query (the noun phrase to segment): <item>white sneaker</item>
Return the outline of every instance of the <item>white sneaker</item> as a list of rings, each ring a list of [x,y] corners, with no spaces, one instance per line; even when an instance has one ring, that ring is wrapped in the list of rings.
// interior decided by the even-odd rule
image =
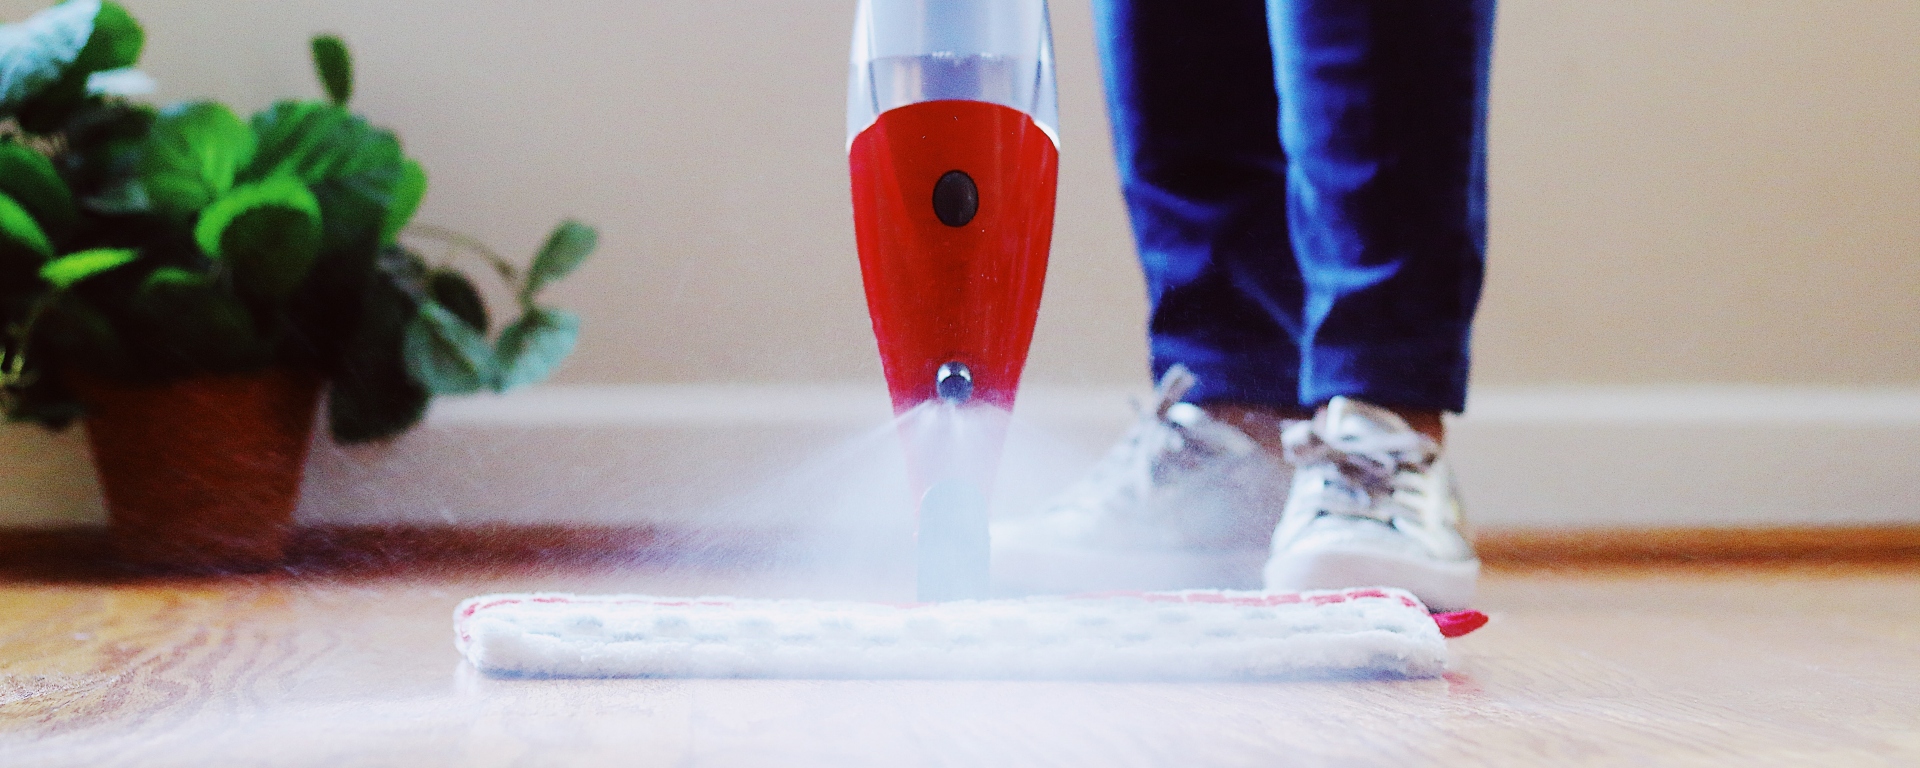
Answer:
[[[1215,419],[1199,407],[1179,400],[1197,380],[1184,366],[1175,366],[1161,379],[1152,408],[1137,406],[1139,417],[1124,439],[1086,477],[1031,516],[997,521],[991,527],[993,584],[1000,593],[1042,593],[1126,589],[1257,588],[1271,533],[1279,519],[1290,474],[1286,464],[1238,428]]]
[[[1308,421],[1291,423],[1282,434],[1288,461],[1295,465],[1292,487],[1280,522],[1271,539],[1271,556],[1264,569],[1265,588],[1280,591],[1389,585],[1411,591],[1434,611],[1463,610],[1472,601],[1480,563],[1460,530],[1462,509],[1450,470],[1440,455],[1440,446],[1385,408],[1337,396]]]

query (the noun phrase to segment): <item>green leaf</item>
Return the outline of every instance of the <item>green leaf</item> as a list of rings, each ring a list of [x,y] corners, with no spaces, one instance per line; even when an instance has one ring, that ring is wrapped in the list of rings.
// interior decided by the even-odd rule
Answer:
[[[211,258],[221,260],[226,258],[226,231],[236,218],[254,209],[266,207],[280,207],[304,213],[308,218],[317,220],[320,215],[318,203],[309,189],[297,179],[286,176],[277,176],[263,181],[247,184],[233,189],[203,212],[195,228],[195,238],[204,253]]]
[[[94,99],[85,103],[71,114],[61,128],[67,149],[55,159],[63,178],[73,180],[73,189],[83,210],[98,213],[117,214],[150,212],[153,206],[139,175],[146,140],[158,118],[158,111],[144,104]],[[131,222],[114,222],[107,229],[125,226]]]
[[[31,214],[51,240],[64,240],[72,231],[77,222],[77,212],[71,192],[45,156],[21,144],[6,141],[0,144],[0,192],[10,196],[23,208]]]
[[[114,2],[100,2],[92,24],[92,31],[85,45],[74,62],[74,70],[68,77],[78,74],[84,77],[96,72],[127,68],[135,65],[144,46],[144,30],[125,8]]]
[[[390,194],[390,199],[381,233],[381,244],[392,243],[414,216],[423,199],[427,189],[427,178],[421,165],[412,159],[405,159],[401,167],[401,174]]]
[[[395,194],[406,174],[406,161],[397,138],[389,131],[377,128],[335,106],[317,102],[282,102],[256,115],[252,124],[260,144],[253,163],[241,177],[245,181],[270,173],[293,173],[309,183],[322,204],[324,231],[322,251],[332,256],[349,250],[369,252],[393,241],[380,239],[388,223],[399,216],[394,207],[411,203]]]
[[[345,252],[370,253],[395,244],[393,239],[382,240],[383,229],[391,215],[392,191],[400,177],[404,161],[397,142],[389,134],[367,133],[357,147],[328,179],[315,186],[314,191],[321,201],[326,232],[323,247],[328,259]]]
[[[131,359],[126,345],[106,315],[77,293],[62,293],[35,327],[35,348],[49,353],[46,357],[57,359],[60,369],[82,371],[102,377],[121,377],[132,372]]]
[[[50,258],[53,254],[53,249],[48,237],[31,214],[8,194],[0,191],[0,237],[37,255],[42,259]]]
[[[353,88],[353,68],[350,54],[342,39],[333,35],[318,35],[311,39],[312,57],[316,73],[333,104],[343,107],[350,101]]]
[[[578,316],[563,310],[547,308],[534,308],[503,330],[497,346],[496,356],[500,362],[501,373],[495,390],[502,392],[544,381],[567,358],[575,347],[581,323]]]
[[[165,288],[199,286],[210,282],[206,276],[187,270],[176,267],[162,267],[149,274],[142,284],[141,291],[151,291]]]
[[[321,237],[321,215],[318,201],[305,185],[290,176],[277,176],[264,181],[238,186],[203,211],[193,233],[206,256],[230,264],[238,288],[254,295],[271,299],[284,298],[296,288],[311,270],[318,255]]]
[[[497,380],[497,365],[492,351],[481,334],[449,310],[431,302],[423,302],[406,332],[403,347],[408,370],[412,377],[434,394],[467,394],[487,388]]]
[[[409,375],[402,347],[410,321],[418,314],[417,306],[404,287],[387,274],[370,274],[360,292],[360,315],[348,331],[331,381],[328,402],[329,425],[336,440],[348,444],[390,438],[403,432],[422,419],[431,394]],[[413,272],[413,259],[403,252],[389,252],[388,258],[405,263],[405,272]]]
[[[519,297],[523,305],[531,308],[533,300],[544,288],[575,270],[597,248],[597,233],[594,228],[573,220],[566,220],[556,227],[533,262]]]
[[[74,112],[88,104],[88,86],[95,72],[129,67],[135,62],[144,43],[144,32],[126,11],[117,4],[92,0],[73,0],[59,8],[74,7],[74,14],[86,16],[86,38],[80,50],[69,59],[62,58],[57,78],[27,90],[19,101],[0,104],[0,114],[13,113],[21,128],[31,133],[58,133]],[[34,54],[34,47],[29,46],[24,62],[29,72],[41,72],[44,59]],[[0,52],[10,47],[6,41],[0,41]],[[0,62],[0,72],[9,68]],[[11,79],[1,73],[0,79]]]
[[[373,126],[361,118],[356,117],[336,133],[341,149],[341,162],[332,169],[326,178],[370,185],[381,197],[382,208],[386,206],[386,196],[402,176],[406,160],[397,137],[390,131]]]
[[[73,0],[41,11],[22,22],[0,26],[0,115],[11,113],[27,100],[62,79],[68,67],[77,60],[93,34],[95,19],[103,7],[99,0]]]
[[[58,288],[66,289],[83,280],[127,264],[137,259],[137,251],[129,249],[92,249],[67,255],[43,264],[39,271],[40,277]]]
[[[249,295],[270,300],[283,299],[292,293],[310,273],[319,256],[320,227],[312,212],[280,206],[266,206],[250,210],[236,217],[222,236],[222,248],[233,269],[236,288]]]
[[[140,172],[148,196],[154,206],[179,218],[190,217],[230,191],[240,170],[251,162],[257,146],[251,129],[221,103],[199,102],[172,107],[162,112],[145,143]]]
[[[489,320],[483,299],[471,282],[460,272],[449,269],[433,270],[426,278],[426,292],[433,301],[446,308],[469,325],[484,334],[489,330]]]
[[[72,112],[60,128],[67,148],[56,160],[64,178],[123,177],[137,172],[144,143],[159,117],[159,111],[148,105],[129,102],[96,99],[85,102]]]
[[[251,123],[257,142],[254,160],[240,178],[248,180],[291,174],[310,184],[322,180],[345,158],[347,136],[335,134],[353,131],[356,119],[342,108],[321,102],[281,101],[255,115]]]
[[[185,375],[202,372],[240,370],[264,364],[271,359],[271,348],[256,334],[251,314],[236,296],[208,276],[173,267],[156,269],[142,283],[131,303],[133,322],[126,332],[143,352],[149,367],[162,374]]]
[[[323,251],[328,262],[345,253],[369,254],[393,239],[382,240],[383,231],[404,212],[394,208],[413,204],[396,194],[406,173],[406,161],[396,136],[326,104],[286,102],[255,116],[255,130],[262,143],[252,166],[241,178],[246,179],[266,168],[297,174],[311,185],[323,208]]]
[[[394,215],[395,191],[404,177],[406,161],[397,138],[390,132],[376,128],[357,118],[336,133],[339,160],[326,172],[322,186],[335,194],[323,198],[323,202],[330,200],[347,217],[340,222],[340,230],[329,234],[331,240],[378,247],[394,242],[381,236]]]

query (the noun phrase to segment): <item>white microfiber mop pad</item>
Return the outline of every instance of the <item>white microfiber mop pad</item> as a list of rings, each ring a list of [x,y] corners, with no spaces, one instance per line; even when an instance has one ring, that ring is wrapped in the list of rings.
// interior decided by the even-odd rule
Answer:
[[[1296,593],[1209,591],[1134,593],[894,605],[865,602],[544,594],[490,595],[465,600],[455,611],[456,647],[475,667],[493,674],[555,677],[1149,679],[1219,680],[1355,674],[1425,677],[1441,674],[1447,658],[1441,625],[1413,595],[1397,589],[1374,588]]]

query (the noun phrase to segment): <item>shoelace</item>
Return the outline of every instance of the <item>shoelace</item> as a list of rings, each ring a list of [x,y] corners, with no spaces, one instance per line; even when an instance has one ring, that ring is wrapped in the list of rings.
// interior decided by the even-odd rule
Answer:
[[[1197,382],[1197,377],[1182,365],[1175,364],[1165,373],[1157,384],[1152,407],[1135,400],[1137,419],[1125,438],[1095,469],[1086,486],[1091,489],[1111,489],[1095,501],[1123,510],[1135,507],[1131,502],[1145,497],[1151,493],[1168,458],[1177,455],[1189,447],[1190,441],[1185,428],[1171,417],[1172,411]]]
[[[1332,468],[1345,487],[1335,488],[1338,498],[1323,500],[1340,508],[1326,511],[1349,515],[1380,516],[1379,502],[1402,491],[1419,491],[1415,488],[1403,488],[1399,480],[1403,472],[1425,472],[1439,456],[1433,441],[1411,430],[1388,431],[1380,429],[1340,430],[1340,423],[1347,415],[1342,408],[1329,407],[1311,420],[1291,423],[1281,432],[1285,460],[1297,467],[1323,466]]]

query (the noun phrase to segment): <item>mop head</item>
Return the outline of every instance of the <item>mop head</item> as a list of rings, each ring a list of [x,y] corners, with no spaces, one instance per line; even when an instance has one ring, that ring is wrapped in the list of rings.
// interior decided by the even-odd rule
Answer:
[[[1433,615],[1411,594],[1397,589],[1371,588],[1297,593],[1206,591],[1127,593],[897,605],[866,602],[545,594],[491,595],[467,599],[455,611],[456,647],[478,670],[496,675],[540,677],[1122,679],[1234,680],[1347,675],[1430,677],[1444,672],[1446,638],[1473,630],[1487,619],[1476,612]]]

